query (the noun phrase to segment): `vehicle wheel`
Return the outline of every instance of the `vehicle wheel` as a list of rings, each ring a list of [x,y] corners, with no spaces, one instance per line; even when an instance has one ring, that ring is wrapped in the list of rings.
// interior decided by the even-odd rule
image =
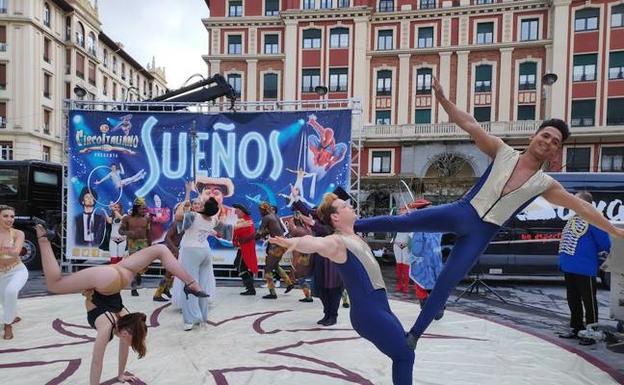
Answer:
[[[25,236],[24,244],[21,251],[20,256],[23,262],[29,270],[37,270],[41,268],[41,261],[39,255],[40,255],[38,247],[36,240],[36,234],[27,232]]]
[[[607,289],[610,289],[610,280],[611,282],[610,272],[601,271],[600,273],[600,277],[602,285]]]

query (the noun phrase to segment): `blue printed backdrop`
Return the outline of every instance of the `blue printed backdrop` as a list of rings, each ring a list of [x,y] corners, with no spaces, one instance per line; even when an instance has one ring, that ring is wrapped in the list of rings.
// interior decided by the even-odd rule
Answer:
[[[350,173],[351,110],[338,111],[239,113],[208,115],[189,113],[170,113],[70,111],[68,208],[67,255],[71,258],[108,257],[110,226],[106,227],[106,217],[111,215],[110,205],[115,202],[120,203],[125,214],[129,211],[135,198],[144,197],[151,214],[158,211],[160,232],[154,237],[161,240],[172,221],[174,208],[184,197],[184,183],[192,178],[191,131],[194,126],[197,133],[196,161],[198,185],[219,185],[223,194],[224,211],[232,215],[231,204],[239,203],[248,207],[256,221],[260,220],[257,205],[264,200],[278,207],[280,217],[292,214],[288,205],[296,195],[311,205],[317,204],[325,193],[339,185],[348,190]],[[232,263],[235,254],[228,240],[214,240],[210,241],[215,253],[215,263]]]

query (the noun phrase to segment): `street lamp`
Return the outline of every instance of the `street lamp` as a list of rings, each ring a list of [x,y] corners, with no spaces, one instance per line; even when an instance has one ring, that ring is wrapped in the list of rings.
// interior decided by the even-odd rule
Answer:
[[[328,93],[328,87],[321,85],[314,87],[315,94],[316,92],[319,96],[319,101],[322,101],[327,93]],[[324,107],[327,108],[327,104],[326,100],[324,104],[323,102]]]
[[[546,87],[550,87],[558,80],[558,76],[554,73],[547,73],[542,76],[542,98],[541,102],[544,119],[546,120],[550,118],[550,110],[546,113],[546,104],[545,102],[547,98],[546,93]]]
[[[87,91],[82,87],[78,85],[77,85],[73,88],[73,92],[78,98],[79,99],[83,99],[87,93]]]

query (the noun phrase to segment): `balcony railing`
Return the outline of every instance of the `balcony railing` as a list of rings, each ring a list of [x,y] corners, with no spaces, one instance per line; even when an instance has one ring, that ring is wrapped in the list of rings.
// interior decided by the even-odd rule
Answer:
[[[362,132],[362,139],[375,140],[429,140],[468,139],[469,135],[453,123],[436,123],[432,124],[379,125],[364,125]],[[506,137],[527,138],[537,130],[542,121],[525,120],[527,121],[499,122],[485,122],[480,125],[488,132],[494,135],[505,138]],[[624,135],[624,126],[614,126],[594,127],[570,127],[572,136],[613,135]],[[358,139],[358,132],[354,129],[353,137]]]

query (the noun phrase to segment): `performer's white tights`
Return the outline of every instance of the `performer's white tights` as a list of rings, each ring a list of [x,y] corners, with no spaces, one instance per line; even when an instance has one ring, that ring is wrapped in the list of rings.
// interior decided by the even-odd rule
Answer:
[[[27,268],[22,264],[19,265],[6,272],[0,273],[0,301],[3,307],[3,317],[2,319],[4,324],[11,324],[15,319],[17,312],[17,302],[19,291],[24,287],[29,275]]]

